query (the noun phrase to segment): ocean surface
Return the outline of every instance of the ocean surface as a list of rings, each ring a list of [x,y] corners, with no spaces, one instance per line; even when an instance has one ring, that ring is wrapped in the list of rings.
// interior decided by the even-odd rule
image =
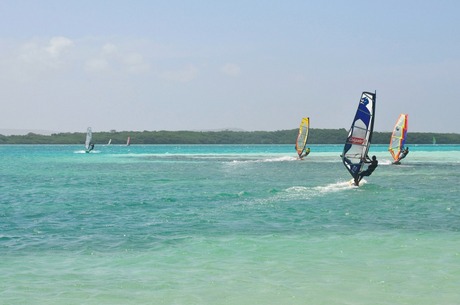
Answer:
[[[350,175],[341,162],[342,145],[312,145],[310,155],[302,161],[297,160],[293,145],[168,145],[96,146],[93,152],[85,154],[81,145],[0,145],[0,304],[207,304],[211,305],[372,304],[406,304],[429,305],[460,304],[460,145],[411,145],[409,156],[398,166],[392,165],[386,146],[373,145],[369,154],[378,156],[379,168],[358,187],[349,186]]]

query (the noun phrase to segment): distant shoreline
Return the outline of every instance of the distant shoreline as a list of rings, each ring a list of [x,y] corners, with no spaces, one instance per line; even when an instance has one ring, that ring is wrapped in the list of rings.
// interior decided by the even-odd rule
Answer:
[[[128,137],[131,137],[131,144],[290,144],[294,143],[299,129],[292,129],[290,130],[266,131],[237,131],[233,130],[211,131],[125,131],[93,132],[93,141],[96,145],[107,144],[110,139],[112,144],[125,144]],[[54,133],[46,135],[29,132],[24,135],[0,135],[0,144],[84,144],[86,133],[82,132],[64,133]],[[435,137],[437,144],[460,144],[460,134],[453,133],[408,132],[407,144],[432,144]],[[348,131],[344,129],[317,129],[311,128],[308,144],[343,144],[347,136]],[[373,132],[372,144],[388,144],[392,132]]]

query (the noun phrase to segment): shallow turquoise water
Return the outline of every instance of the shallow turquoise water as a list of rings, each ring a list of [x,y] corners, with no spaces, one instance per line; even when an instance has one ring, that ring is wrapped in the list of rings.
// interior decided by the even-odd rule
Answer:
[[[385,146],[374,145],[370,151],[379,158],[379,167],[363,186],[357,188],[347,185],[351,178],[339,159],[342,145],[312,145],[312,153],[303,161],[296,160],[293,145],[195,145],[97,146],[94,153],[84,154],[81,146],[0,146],[0,304],[457,304],[459,299],[460,273],[460,146],[411,146],[411,152],[400,166],[390,165],[390,156]]]

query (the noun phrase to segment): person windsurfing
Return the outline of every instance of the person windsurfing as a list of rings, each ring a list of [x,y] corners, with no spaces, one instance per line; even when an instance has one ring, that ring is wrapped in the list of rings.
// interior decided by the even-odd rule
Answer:
[[[372,157],[372,161],[367,155],[366,158],[364,161],[364,163],[368,163],[369,165],[367,169],[358,173],[358,175],[354,178],[354,182],[356,186],[359,186],[359,183],[364,176],[370,176],[376,168],[378,165],[378,161],[375,155]]]
[[[302,159],[307,156],[308,156],[310,152],[310,148],[307,147],[305,151],[304,149],[304,152],[299,155],[299,158]]]
[[[85,152],[88,153],[94,149],[94,144],[92,143],[90,143],[88,150]]]
[[[409,153],[409,149],[410,148],[406,147],[405,148],[401,150],[398,160],[396,160],[396,161],[392,163],[395,164],[400,164],[400,161],[405,158],[408,154]]]

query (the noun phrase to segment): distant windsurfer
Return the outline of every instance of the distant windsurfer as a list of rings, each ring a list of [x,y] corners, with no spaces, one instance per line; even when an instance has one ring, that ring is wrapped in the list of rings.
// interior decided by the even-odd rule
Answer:
[[[310,148],[306,148],[306,150],[298,156],[300,157],[298,158],[302,159],[307,156],[308,156],[310,152]]]
[[[400,164],[400,161],[405,158],[408,154],[409,152],[409,148],[407,147],[402,150],[401,151],[399,158],[394,162],[392,163],[395,164]]]
[[[355,178],[354,177],[354,182],[356,186],[359,186],[359,183],[364,176],[370,176],[376,168],[378,165],[378,161],[375,155],[373,156],[372,157],[372,161],[367,155],[366,158],[364,161],[364,163],[370,163],[368,167],[365,171],[359,172]]]
[[[94,149],[94,144],[92,143],[90,143],[88,150],[85,152],[88,153]]]

